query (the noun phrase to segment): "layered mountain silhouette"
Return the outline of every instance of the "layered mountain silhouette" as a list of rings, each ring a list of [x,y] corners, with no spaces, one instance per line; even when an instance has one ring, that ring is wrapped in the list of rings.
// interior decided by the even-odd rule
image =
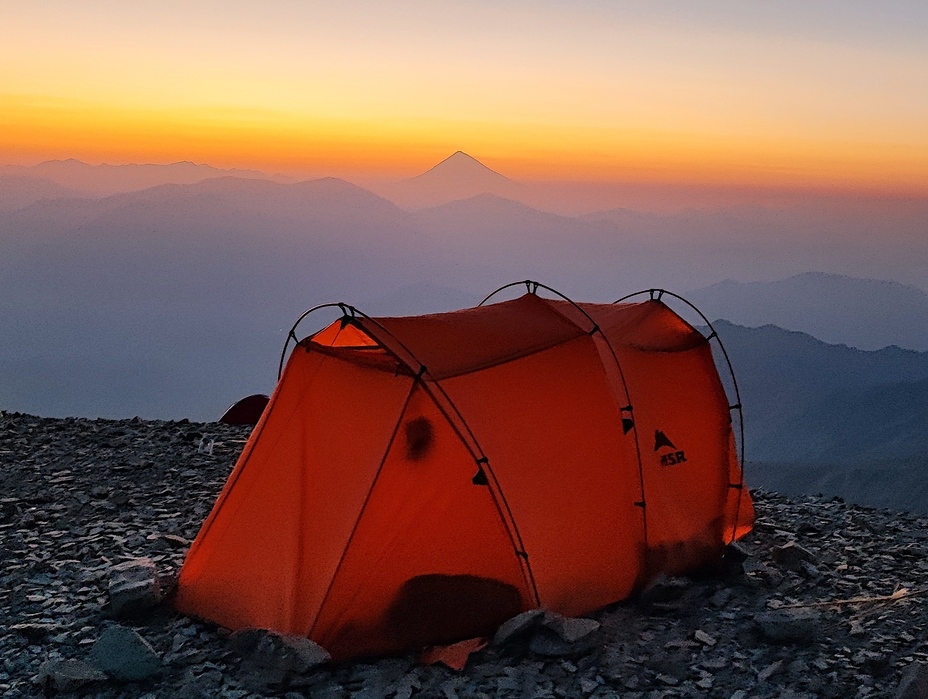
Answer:
[[[102,164],[94,166],[75,159],[47,161],[31,167],[9,165],[0,167],[0,176],[12,176],[46,180],[62,187],[89,195],[103,195],[140,190],[163,184],[193,184],[216,177],[233,177],[249,179],[273,179],[256,170],[220,169],[204,164],[197,164],[187,161],[168,164],[128,164],[118,165]]]
[[[752,461],[858,465],[880,460],[920,457],[928,452],[928,353],[889,347],[871,352],[825,343],[809,335],[769,325],[750,329],[723,320],[714,323],[731,357],[741,389],[747,432],[747,458]]]
[[[85,193],[63,186],[51,180],[35,177],[22,175],[0,174],[0,211],[11,211],[24,208],[36,202],[49,199],[85,196]]]
[[[852,278],[848,276],[810,272],[777,281],[741,283],[729,280],[688,293],[688,297],[699,305],[713,309],[713,313],[738,324],[752,326],[772,324],[788,329],[807,332],[827,342],[845,344],[864,349],[877,349],[893,344],[909,349],[928,350],[928,294],[917,288],[890,281]]]
[[[213,170],[195,183],[169,183],[133,192],[88,196],[41,178],[3,175],[0,185],[0,227],[0,408],[44,414],[211,418],[240,396],[272,389],[279,350],[295,316],[315,303],[344,300],[376,313],[422,313],[469,305],[505,282],[533,277],[579,299],[610,301],[640,288],[703,289],[725,277],[791,276],[824,256],[822,240],[810,235],[774,236],[776,218],[769,211],[683,212],[673,216],[631,211],[584,217],[556,216],[499,193],[485,192],[413,211],[346,181],[330,178],[292,183],[228,176]],[[918,376],[894,373],[895,359],[872,373],[881,379],[863,386],[857,381],[867,361],[897,355],[864,353],[859,363],[836,359],[854,350],[809,342],[795,348],[770,328],[729,331],[748,334],[735,364],[748,394],[749,457],[776,461],[879,458],[875,443],[902,457],[904,441],[919,443],[912,413],[883,410],[874,430],[888,437],[870,442],[857,438],[868,431],[857,404],[887,406],[896,401],[922,406]],[[856,269],[877,260],[901,272],[919,269],[928,255],[928,236],[908,236],[897,252],[842,230],[828,238],[828,268]],[[861,347],[872,340],[868,328],[881,327],[886,343],[905,344],[904,323],[878,325],[889,302],[824,306],[809,315],[818,325],[796,326],[820,337],[842,326],[849,333],[836,339]],[[441,179],[459,170],[471,172],[478,186],[508,187],[507,180],[461,153],[420,177]],[[918,318],[919,293],[893,285],[883,297],[909,318]],[[712,319],[734,311],[719,298],[695,298]],[[858,293],[879,295],[859,280],[847,276],[823,279]],[[735,317],[748,325],[772,322],[771,316]],[[715,221],[738,220],[733,228],[709,231]],[[837,422],[817,424],[818,415],[838,415]],[[173,171],[207,174],[199,165]],[[759,222],[759,232],[750,229],[751,215]],[[795,301],[797,318],[807,301]]]

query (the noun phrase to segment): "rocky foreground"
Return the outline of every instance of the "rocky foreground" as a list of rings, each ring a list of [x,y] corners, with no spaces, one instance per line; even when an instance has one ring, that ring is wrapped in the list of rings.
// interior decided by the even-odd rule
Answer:
[[[772,493],[755,492],[758,516],[755,531],[743,542],[744,570],[719,579],[661,580],[639,598],[590,615],[600,624],[581,624],[582,638],[556,633],[553,625],[540,623],[474,654],[463,671],[421,663],[415,656],[314,667],[299,651],[273,638],[251,639],[174,614],[167,602],[131,616],[114,609],[110,594],[115,568],[132,558],[149,557],[165,590],[241,450],[249,430],[215,424],[129,420],[47,419],[9,413],[0,417],[0,578],[0,696],[195,697],[380,698],[575,697],[653,699],[661,697],[836,697],[928,697],[928,605],[928,519],[813,498],[787,499]]]

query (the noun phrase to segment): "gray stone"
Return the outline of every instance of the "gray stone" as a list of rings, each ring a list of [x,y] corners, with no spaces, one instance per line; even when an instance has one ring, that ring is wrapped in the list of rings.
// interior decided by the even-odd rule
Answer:
[[[526,637],[540,627],[545,615],[545,610],[537,608],[523,612],[516,616],[511,618],[500,625],[493,637],[493,643],[496,645],[502,645],[515,640]]]
[[[92,682],[104,681],[108,679],[107,675],[82,661],[73,659],[53,660],[47,661],[40,666],[38,678],[39,683],[63,693],[72,692]]]
[[[584,637],[600,628],[600,623],[594,620],[586,618],[569,618],[553,612],[547,612],[544,616],[542,623],[544,627],[552,630],[565,642],[572,643]]]
[[[161,599],[161,590],[155,564],[150,558],[138,558],[121,563],[112,567],[109,575],[108,590],[111,613],[118,618],[124,618],[138,613],[157,605]]]
[[[754,622],[762,637],[771,643],[806,645],[810,644],[816,640],[818,633],[818,616],[804,610],[777,610],[759,614],[754,617]]]
[[[189,668],[185,674],[183,684],[177,694],[180,699],[211,699],[217,695],[223,680],[222,673],[216,670],[197,668]]]
[[[20,623],[9,626],[9,630],[19,634],[30,643],[35,644],[40,642],[49,635],[61,629],[57,625],[49,623]]]
[[[546,657],[558,657],[570,655],[576,650],[573,644],[562,639],[554,632],[548,631],[542,631],[533,635],[529,643],[529,650],[534,654]]]
[[[765,682],[771,677],[782,670],[783,666],[783,660],[778,660],[762,669],[758,674],[758,681]]]
[[[731,602],[733,595],[732,589],[726,588],[722,588],[714,593],[709,600],[712,605],[718,608],[724,608]]]
[[[160,658],[148,642],[132,629],[118,625],[113,625],[106,628],[102,634],[92,646],[89,658],[90,663],[115,679],[125,681],[134,681],[146,679],[156,673],[160,666]]]
[[[815,562],[815,557],[812,553],[795,542],[791,541],[781,546],[775,546],[771,551],[771,559],[779,565],[790,570],[799,570],[804,562],[811,563]]]
[[[242,666],[252,683],[260,685],[279,684],[294,676],[303,674],[331,660],[330,654],[323,648],[306,637],[285,634],[263,629],[245,629],[231,635],[229,639],[230,647],[243,658]]]
[[[901,681],[896,690],[895,699],[928,699],[928,664],[924,663],[912,663],[906,667],[903,673]]]

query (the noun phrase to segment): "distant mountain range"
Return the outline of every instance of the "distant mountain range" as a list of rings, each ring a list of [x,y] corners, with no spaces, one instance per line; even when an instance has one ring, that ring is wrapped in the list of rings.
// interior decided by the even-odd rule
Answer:
[[[9,165],[0,167],[0,178],[11,177],[43,180],[80,194],[99,196],[145,189],[164,184],[194,184],[207,179],[229,176],[246,179],[274,179],[280,181],[288,178],[271,177],[259,171],[238,169],[220,169],[204,164],[196,164],[188,161],[169,164],[130,164],[118,165],[102,164],[94,166],[74,159],[47,161],[31,167]],[[0,208],[4,208],[2,199],[0,197]]]
[[[741,283],[728,280],[688,293],[687,297],[696,304],[712,310],[713,314],[742,325],[753,326],[772,324],[788,329],[806,332],[829,343],[845,344],[864,349],[878,349],[893,344],[909,349],[928,350],[928,295],[922,290],[895,282],[809,272],[778,281]]]
[[[907,458],[878,460],[861,464],[752,463],[746,468],[748,486],[756,486],[790,495],[812,495],[837,496],[851,502],[873,507],[928,514],[928,455]]]
[[[53,181],[36,177],[20,175],[0,174],[0,211],[11,211],[23,208],[42,200],[71,197],[82,197],[84,193],[63,186]],[[1,174],[4,169],[0,169]]]
[[[8,172],[0,177],[0,376],[0,407],[44,414],[213,418],[239,396],[272,388],[279,349],[294,318],[307,307],[325,301],[346,300],[374,313],[422,313],[469,305],[503,283],[534,278],[579,299],[610,301],[639,288],[700,289],[692,296],[711,318],[727,316],[749,325],[778,322],[863,348],[881,343],[918,345],[918,336],[905,333],[922,323],[924,300],[917,289],[851,278],[854,269],[892,269],[899,281],[918,277],[928,259],[928,235],[872,239],[832,229],[824,239],[809,232],[830,221],[824,213],[803,229],[802,218],[781,220],[766,208],[664,215],[626,211],[579,217],[555,215],[491,191],[411,211],[361,187],[333,178],[292,183],[229,176],[224,171],[190,164],[114,169],[67,164],[41,168],[132,184],[132,173],[201,179],[105,196],[76,192],[59,182]],[[750,431],[749,458],[780,461],[881,458],[881,447],[903,456],[906,440],[918,445],[917,411],[923,400],[918,377],[885,368],[918,361],[900,350],[863,356],[806,339],[802,350],[768,328],[731,331],[745,390]],[[510,187],[509,180],[461,153],[450,158],[409,186],[451,186],[460,171],[462,187]],[[711,285],[721,279],[791,277],[823,261],[850,276],[809,275],[767,286]],[[734,301],[756,292],[757,305],[740,316]],[[873,357],[881,358],[870,382],[861,385],[859,377]],[[872,415],[879,414],[877,439],[863,439]],[[830,295],[858,302],[815,305]],[[788,236],[776,236],[777,225],[800,228]],[[742,332],[754,339],[737,348]],[[889,410],[895,400],[913,407]],[[905,219],[918,209],[902,207]],[[862,412],[860,400],[875,409]]]
[[[816,494],[842,497],[859,504],[928,513],[928,353],[908,351],[893,347],[871,352],[825,343],[805,334],[770,326],[747,328],[719,320],[714,324],[729,351],[736,371],[744,405],[748,484],[795,495]]]
[[[918,457],[928,454],[928,354],[891,347],[869,352],[823,342],[809,335],[772,326],[748,328],[720,320],[714,324],[731,356],[741,390],[747,430],[747,459],[755,461],[858,465],[880,460]]]

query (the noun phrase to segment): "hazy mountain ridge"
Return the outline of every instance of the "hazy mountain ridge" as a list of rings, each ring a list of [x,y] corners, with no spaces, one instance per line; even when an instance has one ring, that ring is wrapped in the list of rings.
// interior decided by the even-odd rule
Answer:
[[[561,250],[533,250],[527,266],[558,284],[568,284],[588,264],[594,264],[594,273],[582,273],[587,280],[606,272],[608,265],[598,263],[604,255],[617,261],[614,284],[599,283],[591,292],[598,298],[607,298],[615,291],[654,285],[677,289],[704,287],[722,278],[785,277],[812,270],[860,277],[893,278],[909,284],[924,285],[928,247],[928,200],[854,200],[847,197],[821,196],[775,206],[745,205],[683,210],[660,214],[624,209],[607,210],[578,217],[552,214],[558,196],[544,194],[554,183],[519,183],[493,171],[460,151],[419,176],[403,181],[424,189],[433,202],[412,216],[382,189],[371,195],[390,202],[397,210],[382,206],[367,218],[372,229],[386,222],[439,235],[445,241],[486,228],[503,232],[492,241],[512,240],[515,228],[521,230],[528,245],[537,246],[540,240],[529,237],[525,222],[533,217],[538,226],[552,231],[542,242],[566,247],[566,239],[580,237],[586,245],[605,239],[606,251],[599,247],[592,255],[573,250],[567,258],[585,260],[581,265],[573,264],[565,275],[545,260],[562,257]],[[193,172],[199,183],[226,180],[217,188],[229,187],[226,171],[184,162],[169,166],[136,166],[152,173]],[[442,211],[449,218],[446,222],[432,210],[468,199],[472,221],[454,226],[455,208]],[[262,214],[275,219],[282,211],[267,212],[269,201],[277,196],[275,187],[254,190],[255,198],[266,197]],[[321,217],[336,226],[338,215],[350,215],[352,206],[339,207],[335,197],[330,205],[340,213]],[[520,216],[502,210],[498,199],[507,199],[524,207]],[[430,186],[435,179],[464,187],[451,193]],[[585,187],[596,189],[597,183],[574,183],[571,197],[580,197]],[[514,243],[501,252],[509,257],[519,257],[522,253]],[[82,163],[58,164],[56,168],[94,170]],[[252,171],[252,182],[266,184],[272,179]],[[292,216],[302,220],[306,214],[291,202]],[[642,202],[647,198],[640,186],[633,190]],[[685,191],[674,196],[689,196]]]
[[[748,328],[720,320],[714,324],[730,355],[741,390],[747,436],[746,452],[748,460],[829,464],[862,464],[874,460],[916,457],[928,453],[928,352],[907,351],[894,347],[870,351],[825,343],[808,335],[771,326]]]
[[[807,332],[827,342],[848,344],[863,349],[877,349],[892,344],[911,349],[928,350],[928,294],[917,288],[892,281],[854,278],[843,275],[809,272],[778,281],[741,283],[730,280],[690,292],[686,295],[698,305],[713,309],[714,313],[740,325],[756,326],[770,323],[788,329]]]
[[[85,196],[82,192],[62,186],[55,182],[43,178],[20,175],[0,174],[0,212],[13,211],[27,207],[39,201],[60,198]]]
[[[843,463],[815,464],[776,463],[765,462],[749,463],[746,468],[746,478],[749,485],[777,491],[789,495],[822,494],[826,496],[838,496],[852,502],[868,506],[924,513],[928,511],[928,455],[907,458],[878,460],[851,465]]]
[[[387,287],[411,249],[421,249],[426,243],[417,231],[390,224],[387,217],[407,215],[390,203],[352,185],[334,180],[296,185],[230,180],[188,185],[164,185],[137,193],[115,195],[109,198],[47,201],[0,216],[0,252],[7,272],[0,276],[0,324],[13,330],[0,335],[0,404],[50,414],[214,416],[243,393],[271,390],[276,373],[276,360],[286,331],[298,313],[317,302]]]
[[[283,179],[278,176],[272,178],[260,171],[240,169],[221,169],[208,165],[184,161],[167,164],[124,164],[116,165],[106,164],[92,165],[73,159],[46,161],[34,166],[0,166],[0,175],[17,175],[43,179],[73,190],[94,195],[103,195],[145,189],[166,183],[193,184],[213,177],[232,176],[239,178],[270,179]]]
[[[749,236],[730,246],[731,230],[713,240],[620,225],[606,220],[558,216],[494,194],[482,194],[412,213],[363,188],[333,177],[290,183],[217,176],[192,184],[165,184],[139,191],[99,197],[45,199],[13,211],[0,211],[0,254],[5,270],[0,277],[0,324],[13,330],[0,336],[0,403],[33,412],[212,418],[216,411],[244,393],[269,390],[285,331],[302,310],[319,302],[342,300],[360,305],[367,300],[391,313],[446,311],[457,299],[465,306],[506,282],[533,277],[577,299],[609,301],[642,288],[693,289],[756,266],[768,274],[810,263],[803,248]],[[853,266],[867,250],[835,247],[829,263]],[[762,384],[787,415],[799,408],[781,400],[783,386]],[[129,377],[138,376],[120,392],[108,372]],[[662,217],[624,212],[625,220],[651,222]],[[724,316],[710,303],[699,303],[710,317]],[[928,255],[907,255],[916,269]],[[823,371],[830,381],[844,381],[836,372]],[[821,244],[812,238],[804,243],[814,252]],[[897,372],[902,383],[913,377]],[[928,252],[928,239],[918,242]]]

